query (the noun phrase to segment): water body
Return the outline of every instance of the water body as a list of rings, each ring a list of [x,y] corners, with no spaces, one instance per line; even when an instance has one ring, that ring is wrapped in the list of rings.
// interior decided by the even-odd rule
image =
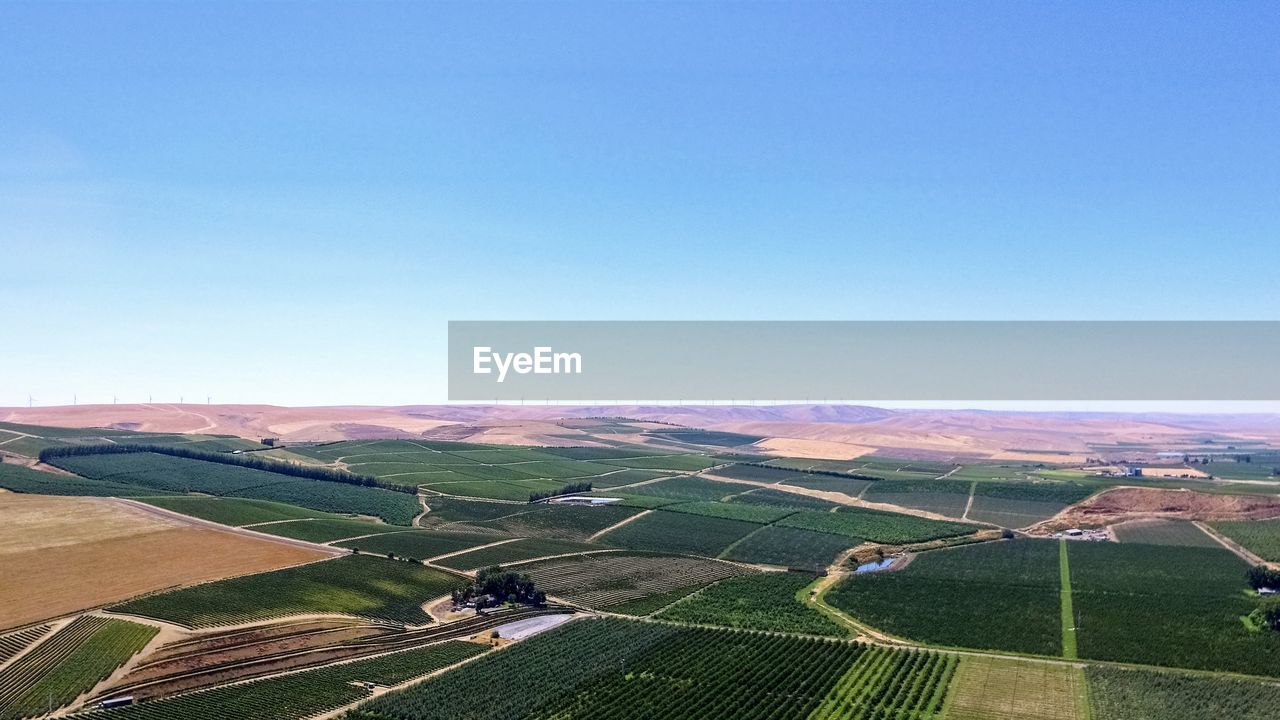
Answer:
[[[860,574],[882,570],[890,566],[893,562],[894,558],[885,558],[885,559],[874,562],[862,564],[856,568],[855,573]]]

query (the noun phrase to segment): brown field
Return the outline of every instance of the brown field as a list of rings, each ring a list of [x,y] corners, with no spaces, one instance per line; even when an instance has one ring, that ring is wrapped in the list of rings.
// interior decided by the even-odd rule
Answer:
[[[151,515],[113,499],[36,496],[0,492],[0,579],[0,630],[120,601],[152,591],[299,564],[328,557],[327,553],[208,528],[184,526],[181,522]]]
[[[1050,532],[1075,527],[1100,527],[1136,519],[1159,518],[1204,521],[1233,520],[1252,520],[1280,517],[1280,497],[1256,495],[1225,495],[1204,493],[1188,490],[1173,490],[1133,487],[1118,487],[1095,495],[1032,527],[1031,532]]]
[[[968,656],[963,658],[952,683],[947,718],[951,720],[1082,720],[1088,717],[1086,684],[1082,668],[1069,665],[999,658]]]
[[[836,442],[795,438],[773,437],[757,442],[754,446],[772,454],[781,456],[817,459],[850,460],[872,453],[877,448]]]

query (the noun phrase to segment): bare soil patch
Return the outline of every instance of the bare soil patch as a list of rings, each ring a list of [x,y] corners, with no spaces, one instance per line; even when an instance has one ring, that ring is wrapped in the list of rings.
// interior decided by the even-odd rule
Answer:
[[[1211,494],[1181,489],[1164,489],[1129,487],[1119,487],[1105,491],[1068,508],[1054,517],[1037,524],[1030,529],[1031,533],[1051,532],[1074,527],[1099,527],[1136,519],[1156,518],[1204,521],[1235,520],[1256,520],[1280,516],[1280,496]]]

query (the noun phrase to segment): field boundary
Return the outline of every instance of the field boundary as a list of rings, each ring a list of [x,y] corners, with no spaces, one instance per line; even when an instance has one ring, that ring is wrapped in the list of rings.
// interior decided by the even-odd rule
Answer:
[[[1059,545],[1059,557],[1061,613],[1063,657],[1069,660],[1078,659],[1078,652],[1072,589],[1071,584],[1069,561],[1068,541],[1060,538]]]

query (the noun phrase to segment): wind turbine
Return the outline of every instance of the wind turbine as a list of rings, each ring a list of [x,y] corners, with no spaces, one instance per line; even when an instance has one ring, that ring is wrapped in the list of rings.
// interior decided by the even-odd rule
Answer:
[[[33,406],[34,399],[29,393],[28,400],[28,404],[29,408]]]

